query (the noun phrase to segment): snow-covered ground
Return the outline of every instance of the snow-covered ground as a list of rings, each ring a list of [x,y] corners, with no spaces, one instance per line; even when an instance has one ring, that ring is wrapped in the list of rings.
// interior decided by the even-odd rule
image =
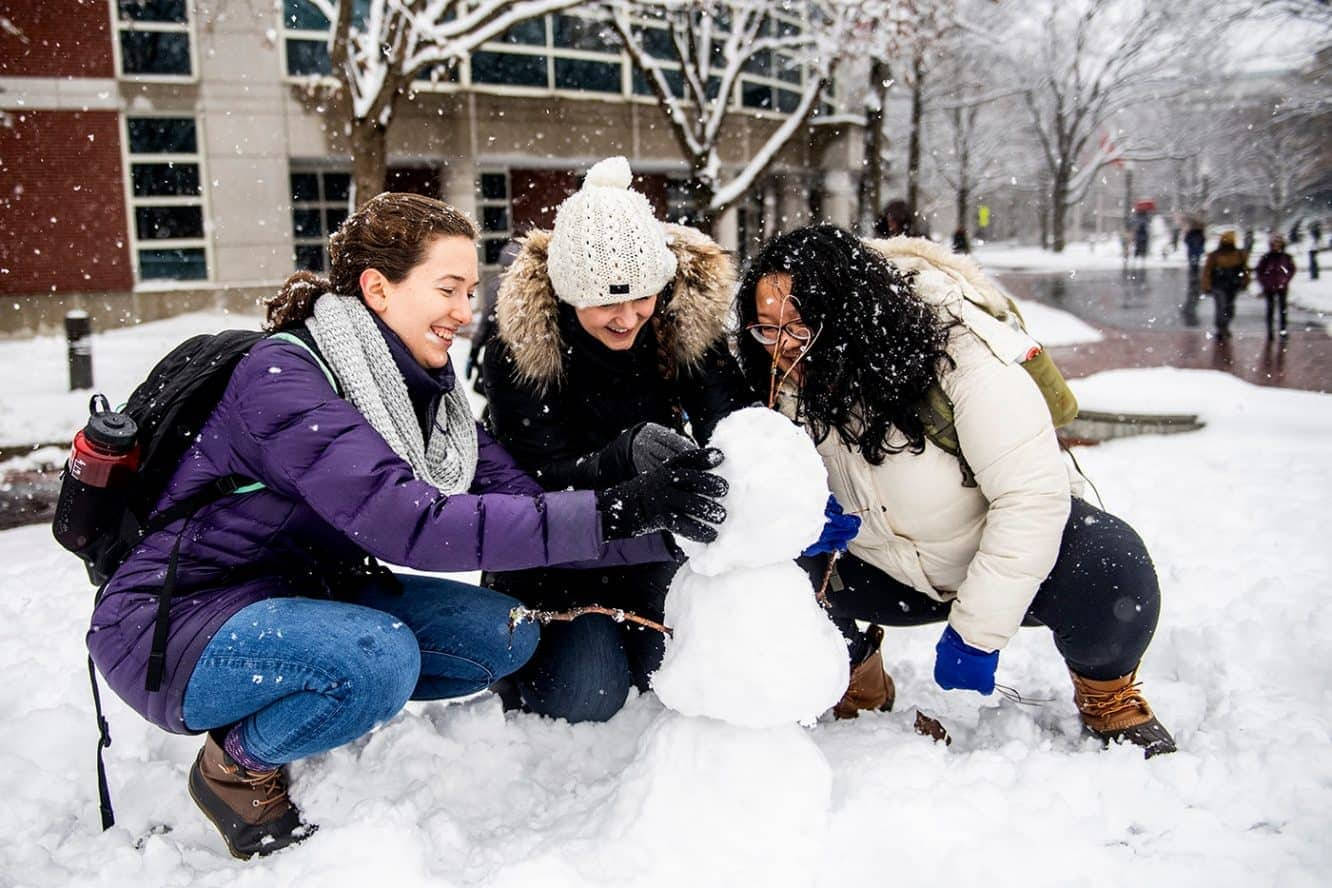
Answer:
[[[1332,685],[1332,611],[1321,605],[1332,574],[1326,537],[1332,402],[1324,395],[1255,387],[1221,373],[1169,370],[1114,371],[1073,383],[1088,406],[1197,410],[1209,424],[1201,433],[1122,440],[1078,453],[1112,510],[1134,523],[1149,543],[1163,582],[1162,624],[1141,671],[1145,689],[1182,751],[1146,762],[1131,747],[1102,751],[1080,737],[1066,674],[1044,629],[1025,629],[1001,657],[998,679],[1041,703],[1033,706],[938,689],[929,678],[937,627],[889,631],[884,653],[898,684],[898,711],[818,724],[808,733],[833,767],[833,798],[819,884],[840,888],[850,879],[905,885],[1117,885],[1324,886],[1332,861]],[[504,713],[488,694],[460,704],[416,704],[370,737],[295,767],[295,797],[321,829],[307,844],[250,864],[233,861],[187,796],[184,777],[199,742],[152,729],[114,699],[107,701],[114,742],[107,754],[119,824],[106,834],[98,830],[93,762],[94,733],[82,642],[92,596],[76,561],[57,548],[44,525],[0,532],[0,799],[0,885],[295,885],[570,886],[731,884],[731,847],[753,841],[746,817],[722,825],[712,849],[693,847],[672,880],[645,865],[622,835],[619,814],[632,809],[621,779],[662,706],[651,694],[636,699],[610,723],[575,725]],[[916,707],[940,718],[955,738],[948,748],[912,733]],[[704,815],[680,801],[679,822]],[[778,644],[753,656],[781,658]],[[781,782],[776,766],[759,779]]]
[[[979,243],[973,250],[973,257],[987,268],[1059,272],[1094,270],[1120,270],[1123,266],[1122,250],[1118,240],[1103,239],[1099,241],[1081,240],[1068,243],[1062,253],[1054,253],[1034,245],[1023,245],[1010,242]],[[1140,265],[1138,260],[1129,260],[1137,267],[1158,268],[1181,267],[1187,264],[1182,248],[1166,258],[1162,258],[1158,245]]]
[[[1320,276],[1318,280],[1310,280],[1307,271],[1307,253],[1303,261],[1297,256],[1299,267],[1296,277],[1289,288],[1289,300],[1292,304],[1332,316],[1332,251],[1325,251],[1323,261],[1320,265]]]

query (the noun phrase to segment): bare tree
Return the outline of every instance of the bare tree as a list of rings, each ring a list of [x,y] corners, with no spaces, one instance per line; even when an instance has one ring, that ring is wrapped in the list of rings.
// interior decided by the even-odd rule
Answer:
[[[1188,86],[1177,78],[1172,59],[1192,41],[1205,41],[1211,24],[1190,2],[1159,3],[1154,0],[1043,0],[1040,19],[1019,21],[1008,42],[1024,54],[1011,62],[1013,77],[1033,84],[1022,94],[1037,139],[1049,182],[1049,232],[1053,251],[1061,252],[1066,242],[1066,220],[1069,209],[1084,198],[1098,171],[1110,162],[1130,160],[1160,160],[1170,156],[1146,133],[1126,131],[1115,125],[1116,115],[1135,104],[1160,101]]]
[[[863,164],[858,196],[859,206],[858,218],[862,229],[867,229],[882,206],[883,161],[887,140],[884,126],[885,112],[889,91],[895,83],[893,67],[914,28],[918,0],[863,0],[856,11],[848,49],[848,55],[865,59],[866,82],[863,96],[864,122]]]
[[[843,4],[792,3],[785,0],[710,0],[643,2],[636,0],[612,0],[604,5],[630,58],[651,89],[690,168],[690,190],[695,206],[692,223],[709,232],[719,216],[749,190],[781,150],[805,127],[841,56],[839,41],[849,21]],[[797,104],[737,173],[726,177],[718,148],[738,105],[735,99],[742,72],[759,65],[781,73],[800,73]],[[803,13],[798,23],[787,18],[792,12]]]
[[[387,169],[387,134],[402,101],[408,97],[422,74],[444,75],[478,47],[524,21],[577,5],[583,0],[376,0],[364,3],[347,0],[306,0],[332,23],[329,42],[332,73],[337,82],[336,97],[347,132],[353,157],[356,202],[358,207],[383,190]]]

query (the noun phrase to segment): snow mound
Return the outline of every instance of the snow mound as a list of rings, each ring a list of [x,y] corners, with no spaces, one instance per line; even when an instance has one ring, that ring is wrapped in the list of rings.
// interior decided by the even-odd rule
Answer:
[[[824,755],[796,724],[756,731],[665,711],[644,735],[636,757],[604,810],[603,827],[613,847],[631,849],[632,864],[621,876],[627,884],[638,884],[629,873],[651,874],[651,885],[731,885],[808,886],[816,883],[831,802],[832,771]],[[709,861],[701,873],[699,861]]]
[[[816,601],[807,575],[790,560],[720,576],[708,576],[694,572],[689,561],[677,572],[665,601],[665,620],[673,629],[662,663],[652,680],[652,687],[664,705],[686,715],[711,717],[749,728],[773,727],[799,722],[810,723],[841,698],[849,678],[845,641]]]
[[[805,433],[778,412],[754,406],[730,414],[720,422],[708,444],[723,451],[726,458],[715,471],[729,482],[729,492],[721,501],[728,513],[714,542],[706,544],[677,539],[694,572],[714,576],[731,570],[764,565],[796,556],[818,537],[823,527],[828,493],[825,468],[814,446]]]

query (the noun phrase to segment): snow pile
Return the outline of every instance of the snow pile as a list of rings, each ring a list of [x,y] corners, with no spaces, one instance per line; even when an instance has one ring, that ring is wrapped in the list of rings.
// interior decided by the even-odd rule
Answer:
[[[603,814],[603,830],[618,843],[632,849],[630,865],[644,883],[667,886],[698,884],[700,880],[699,861],[708,861],[701,883],[709,885],[813,885],[828,824],[832,777],[826,758],[802,728],[791,723],[777,728],[749,729],[711,719],[692,718],[666,711],[650,726],[639,747],[639,755],[625,771],[619,789]]]
[[[798,722],[811,722],[841,697],[848,680],[847,650],[839,632],[817,604],[807,575],[790,560],[819,535],[827,493],[823,466],[810,440],[777,412],[753,407],[721,421],[711,442],[727,455],[718,471],[731,485],[724,502],[729,513],[716,542],[690,548],[694,555],[675,576],[665,602],[665,621],[674,628],[661,666],[651,681],[658,697],[669,709],[649,729],[610,804],[605,828],[634,850],[640,865],[668,884],[692,882],[699,858],[724,862],[707,873],[711,884],[807,885],[816,878],[831,803],[832,777],[828,762]]]

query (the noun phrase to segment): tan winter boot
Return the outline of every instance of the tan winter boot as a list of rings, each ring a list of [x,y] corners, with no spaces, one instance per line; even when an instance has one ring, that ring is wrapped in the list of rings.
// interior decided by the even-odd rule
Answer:
[[[861,710],[891,711],[895,698],[895,686],[891,676],[885,672],[880,646],[883,638],[883,629],[877,625],[871,625],[865,633],[871,647],[871,652],[864,660],[852,667],[848,687],[842,698],[833,708],[834,716],[839,719],[855,719]]]
[[[250,771],[236,764],[210,733],[189,774],[188,786],[191,797],[219,831],[233,856],[245,860],[255,854],[263,856],[303,840],[315,831],[315,826],[301,824],[299,812],[288,797],[286,776],[282,768],[269,771]]]
[[[1074,687],[1074,701],[1080,712],[1085,731],[1107,743],[1127,741],[1143,748],[1145,758],[1176,751],[1176,745],[1171,735],[1159,722],[1139,690],[1140,684],[1135,682],[1136,670],[1132,673],[1110,680],[1093,680],[1069,671]]]

